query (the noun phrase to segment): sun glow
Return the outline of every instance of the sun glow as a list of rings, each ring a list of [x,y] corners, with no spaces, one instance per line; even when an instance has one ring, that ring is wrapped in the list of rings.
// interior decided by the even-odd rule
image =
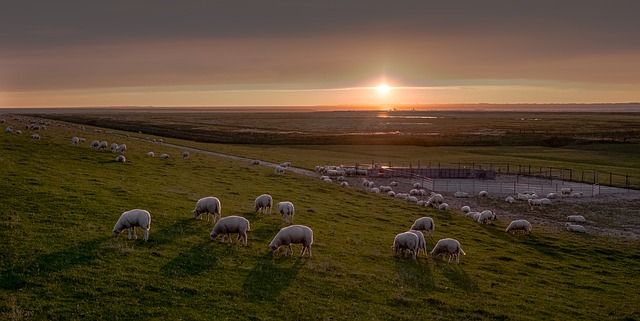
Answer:
[[[382,83],[383,84],[380,84],[376,87],[375,88],[378,92],[378,93],[383,95],[388,93],[391,89],[391,87],[386,84]]]

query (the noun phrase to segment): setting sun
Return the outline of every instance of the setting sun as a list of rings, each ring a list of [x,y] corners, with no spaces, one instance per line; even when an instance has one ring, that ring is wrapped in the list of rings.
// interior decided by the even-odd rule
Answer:
[[[391,89],[391,87],[384,83],[377,86],[376,89],[380,94],[384,94],[388,93]]]

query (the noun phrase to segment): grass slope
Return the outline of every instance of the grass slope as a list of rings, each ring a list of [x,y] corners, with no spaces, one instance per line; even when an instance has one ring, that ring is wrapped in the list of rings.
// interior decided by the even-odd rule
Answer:
[[[535,226],[532,236],[510,236],[503,231],[508,222],[500,221],[491,226],[481,226],[457,213],[423,209],[411,204],[290,174],[276,176],[271,169],[192,152],[191,159],[173,158],[167,161],[145,157],[147,150],[179,156],[181,150],[103,134],[104,140],[128,144],[127,163],[114,163],[115,154],[70,146],[69,140],[77,131],[50,126],[38,142],[25,136],[0,134],[0,318],[65,320],[88,319],[286,320],[333,319],[345,320],[482,319],[521,320],[557,319],[640,320],[640,281],[633,274],[640,270],[640,243],[634,241],[587,235],[574,235],[558,229]],[[313,258],[268,254],[268,243],[283,224],[278,215],[257,215],[251,210],[255,196],[269,192],[276,201],[290,200],[297,206],[295,222],[314,228]],[[416,218],[430,215],[436,222],[435,236],[427,242],[430,250],[438,238],[457,237],[467,254],[459,265],[421,257],[417,262],[392,256],[390,248],[394,235],[407,229]],[[198,198],[211,195],[221,199],[223,216],[241,215],[252,221],[248,247],[209,241],[210,223],[194,220],[190,212]],[[148,209],[153,216],[149,243],[112,237],[111,230],[121,212],[134,208]],[[295,153],[286,158],[296,163]]]

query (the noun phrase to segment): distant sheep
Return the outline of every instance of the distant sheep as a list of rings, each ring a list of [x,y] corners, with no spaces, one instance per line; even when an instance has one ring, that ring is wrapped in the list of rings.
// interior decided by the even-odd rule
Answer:
[[[515,220],[510,223],[506,229],[507,234],[508,233],[514,233],[519,231],[523,231],[526,235],[530,234],[532,227],[530,223],[526,220],[521,219],[519,220]]]
[[[149,212],[145,210],[137,209],[132,209],[134,210],[127,211],[121,214],[113,229],[114,236],[119,236],[121,232],[127,229],[128,231],[128,238],[131,239],[132,233],[137,240],[137,234],[134,227],[141,227],[144,231],[143,238],[145,242],[148,241],[148,236],[150,228],[151,221],[151,217]]]
[[[253,165],[260,165],[260,160],[252,160],[251,163]]]
[[[486,197],[488,196],[488,192],[483,190],[482,192],[481,190],[478,194],[479,197]]]
[[[90,148],[97,149],[99,147],[100,143],[98,140],[95,140],[90,144]]]
[[[581,198],[583,197],[583,193],[581,192],[575,192],[571,194],[571,197],[574,198]]]
[[[111,146],[111,150],[114,154],[117,151],[118,145],[117,143],[112,143]]]
[[[273,200],[271,196],[267,194],[262,194],[255,199],[254,206],[254,211],[257,212],[264,214],[271,214],[271,209],[273,204]]]
[[[414,189],[418,189],[422,188],[422,185],[419,183],[414,183],[413,186]]]
[[[546,198],[550,199],[554,199],[557,198],[558,194],[557,196],[557,193],[550,192],[552,193],[548,193],[546,196]]]
[[[512,196],[508,196],[505,200],[505,202],[510,203],[508,204],[512,204],[516,202],[514,198]]]
[[[150,151],[146,154],[148,158],[149,157],[154,157],[155,155],[155,153],[151,151]]]
[[[403,253],[407,250],[409,250],[412,256],[412,259],[415,260],[417,259],[417,255],[419,248],[419,238],[415,233],[411,232],[404,232],[398,234],[395,236],[392,248],[393,250],[394,256],[397,256],[399,252]]]
[[[477,221],[480,218],[481,212],[471,211],[473,212],[469,212],[466,214],[466,218],[467,217]]]
[[[425,231],[428,236],[430,236],[433,232],[435,228],[435,225],[433,219],[429,217],[422,217],[417,219],[416,219],[410,229],[410,230],[414,230]]]
[[[469,197],[468,194],[469,193],[459,191],[454,193],[454,197],[459,198],[465,198]]]
[[[276,235],[269,245],[270,249],[270,253],[274,253],[280,246],[285,246],[285,256],[289,251],[293,256],[293,251],[290,244],[302,244],[302,249],[300,253],[301,257],[307,250],[310,258],[312,255],[311,245],[313,244],[313,230],[307,226],[301,225],[292,225],[287,227],[282,228]]]
[[[116,151],[120,153],[125,153],[127,149],[127,148],[126,144],[122,144],[117,146]]]
[[[280,166],[276,166],[275,169],[275,173],[278,174],[284,174],[286,170],[286,167]]]
[[[284,201],[276,204],[276,208],[278,212],[282,215],[282,220],[286,222],[293,222],[295,213],[295,209],[293,203],[292,203],[288,201]]]
[[[219,220],[221,216],[221,204],[219,199],[215,197],[210,196],[199,199],[196,203],[195,208],[192,212],[194,215],[194,219],[200,218],[202,221],[202,214],[206,214],[207,222],[209,222],[209,215],[212,214],[212,223],[215,224],[217,220]]]
[[[456,263],[459,263],[459,254],[466,255],[466,254],[462,249],[459,241],[451,238],[446,238],[444,239],[440,239],[436,244],[430,253],[433,259],[439,255],[443,254],[443,260],[446,260],[446,255],[449,254],[449,259],[448,263],[450,263],[455,256]]]
[[[532,208],[536,207],[540,208],[542,205],[541,199],[529,199],[528,201],[528,205],[529,203],[531,209],[534,209]]]
[[[190,155],[188,151],[184,151],[182,154],[183,159],[189,158]]]
[[[246,218],[232,215],[220,219],[214,226],[210,234],[211,241],[214,241],[218,235],[222,235],[222,242],[224,243],[225,236],[229,237],[229,240],[231,240],[230,234],[235,233],[239,234],[236,243],[244,239],[244,246],[247,246],[247,233],[250,229],[250,222]]]
[[[108,144],[106,141],[103,141],[99,142],[97,149],[100,150],[105,150],[107,148]]]
[[[77,146],[78,145],[80,141],[78,137],[77,136],[73,136],[75,137],[72,137],[71,142],[73,146]]]
[[[572,188],[562,188],[561,191],[561,195],[564,196],[570,196],[573,190]]]
[[[582,223],[586,222],[586,220],[584,216],[580,215],[569,215],[571,216],[567,216],[567,222],[577,222]]]
[[[390,182],[389,186],[397,186],[400,184],[396,181],[391,181],[393,182]]]
[[[490,221],[492,220],[496,220],[497,218],[496,214],[493,211],[489,210],[483,210],[485,211],[481,212],[479,218],[478,216],[477,222],[481,224],[486,224]]]
[[[125,156],[121,155],[120,155],[116,157],[115,161],[118,162],[122,163],[126,162],[126,160]]]
[[[13,130],[12,126],[8,126],[5,130],[5,133],[12,134],[13,134],[14,131]]]
[[[463,206],[461,209],[462,212],[469,213],[471,210],[469,206]]]
[[[581,225],[575,225],[568,222],[568,223],[565,224],[566,229],[571,232],[584,233],[586,233],[586,229]]]
[[[375,193],[379,194],[381,192],[379,188],[375,187],[373,189],[372,187],[370,191],[373,193]]]
[[[340,183],[340,186],[344,187],[348,187],[349,186],[348,182],[344,181]]]
[[[40,138],[39,134],[34,134],[36,133],[32,134],[30,137],[33,139],[35,139],[39,140]]]
[[[170,155],[165,153],[161,154],[159,157],[162,159],[166,159],[164,160],[169,159],[170,159]]]
[[[441,210],[448,211],[449,209],[449,204],[445,203],[441,203],[443,204],[440,204],[438,208]]]
[[[441,194],[437,193],[432,193],[425,206],[432,206],[436,207],[440,204],[444,202],[444,198]]]

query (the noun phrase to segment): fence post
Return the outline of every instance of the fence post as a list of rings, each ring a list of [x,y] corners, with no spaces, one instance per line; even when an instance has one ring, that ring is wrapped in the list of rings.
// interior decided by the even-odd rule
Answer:
[[[612,173],[611,171],[609,177],[610,175],[610,181],[609,186],[613,186],[612,181]]]

